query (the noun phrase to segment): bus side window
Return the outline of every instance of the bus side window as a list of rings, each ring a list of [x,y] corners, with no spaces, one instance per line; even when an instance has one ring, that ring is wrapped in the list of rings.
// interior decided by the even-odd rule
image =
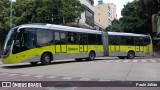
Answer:
[[[111,36],[113,35],[109,36],[109,44],[112,45],[119,45],[119,36]]]
[[[150,39],[151,38],[147,36],[147,37],[142,38],[144,39],[144,45],[146,46],[150,44],[151,43]]]
[[[88,34],[88,43],[89,45],[93,45],[97,44],[96,34]]]
[[[102,45],[102,36],[101,35],[97,35],[97,43],[98,45]]]
[[[109,36],[109,45],[114,45],[114,36]]]
[[[56,45],[60,45],[61,43],[60,37],[60,33],[58,32],[54,32],[55,43]]]
[[[127,36],[126,39],[126,45],[134,45],[134,38],[130,36]]]
[[[88,35],[86,34],[80,34],[79,33],[78,38],[79,45],[87,45],[88,43],[88,37],[87,39]]]
[[[52,31],[49,30],[37,29],[37,45],[39,46],[43,46],[53,44],[53,36]]]
[[[66,33],[65,32],[61,32],[60,35],[61,40],[61,44],[66,44],[67,43],[66,40]]]
[[[70,44],[77,44],[78,43],[77,40],[77,33],[72,32],[68,32],[67,35],[67,43]]]
[[[125,36],[120,36],[120,45],[126,45],[126,40]]]
[[[134,45],[139,46],[143,46],[144,45],[143,38],[141,37],[134,37]]]

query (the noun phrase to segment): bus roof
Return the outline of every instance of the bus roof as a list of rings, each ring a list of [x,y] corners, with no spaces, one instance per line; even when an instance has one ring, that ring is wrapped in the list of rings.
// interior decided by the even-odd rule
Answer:
[[[60,25],[48,24],[24,24],[26,25],[21,25],[20,28],[40,28],[53,30],[62,31],[60,30],[69,31],[76,32],[87,33],[100,34],[101,34],[101,31],[91,29],[87,29],[74,27],[64,26]]]
[[[144,37],[145,36],[149,36],[147,35],[141,34],[129,33],[117,32],[108,32],[109,35],[113,35],[122,36],[140,36]]]
[[[27,24],[21,25],[18,27],[23,28],[40,28],[54,30],[60,31],[61,30],[68,31],[77,32],[86,33],[101,34],[102,32],[97,30],[89,29],[80,28],[74,27],[65,26],[52,24],[38,23],[34,23],[36,24]],[[108,32],[109,35],[118,35],[122,36],[120,35],[127,36],[147,36],[149,35],[139,34],[130,33],[116,32]]]

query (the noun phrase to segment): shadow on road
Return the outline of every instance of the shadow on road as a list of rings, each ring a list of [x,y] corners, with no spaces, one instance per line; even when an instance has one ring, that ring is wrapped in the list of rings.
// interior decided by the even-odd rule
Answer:
[[[8,65],[2,66],[2,68],[9,69],[14,69],[23,68],[36,67],[48,66],[52,65],[63,64],[73,63],[86,62],[90,62],[92,61],[85,60],[79,61],[71,60],[69,61],[61,61],[51,62],[51,64],[49,65],[43,65],[40,63],[36,64],[38,65],[25,64],[21,64],[15,65],[17,64],[11,65],[9,65],[7,66]],[[100,61],[101,60],[102,61],[107,59],[96,59],[93,61]],[[106,60],[110,60],[112,59],[108,59]]]

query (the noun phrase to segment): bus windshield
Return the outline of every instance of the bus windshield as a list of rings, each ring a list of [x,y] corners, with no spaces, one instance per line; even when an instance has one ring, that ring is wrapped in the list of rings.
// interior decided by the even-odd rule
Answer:
[[[17,29],[18,28],[14,29],[11,29],[8,34],[6,40],[4,44],[3,53],[5,55],[8,53],[11,47],[12,43],[14,39],[15,33]]]

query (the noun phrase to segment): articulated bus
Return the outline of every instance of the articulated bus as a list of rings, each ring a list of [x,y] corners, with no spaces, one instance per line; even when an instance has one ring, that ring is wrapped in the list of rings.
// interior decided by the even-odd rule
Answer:
[[[152,40],[150,36],[141,34],[126,33],[116,32],[108,32],[109,44],[109,56],[118,56],[120,60],[121,59],[126,59],[124,58],[130,59],[134,59],[132,58],[137,57],[152,56],[153,55],[153,51]]]
[[[146,35],[135,34],[129,33],[123,33],[109,32],[109,33],[101,31],[87,29],[79,28],[64,26],[49,24],[25,24],[27,25],[23,25],[15,27],[10,30],[8,34],[3,48],[2,55],[2,62],[6,64],[20,63],[29,62],[33,65],[35,65],[39,62],[40,62],[45,65],[50,64],[52,60],[70,59],[74,58],[75,60],[80,61],[83,59],[90,60],[94,60],[96,56],[97,57],[106,56],[116,56],[120,58],[121,59],[127,58],[132,59],[136,56],[144,56],[152,53],[152,42],[150,36]]]

